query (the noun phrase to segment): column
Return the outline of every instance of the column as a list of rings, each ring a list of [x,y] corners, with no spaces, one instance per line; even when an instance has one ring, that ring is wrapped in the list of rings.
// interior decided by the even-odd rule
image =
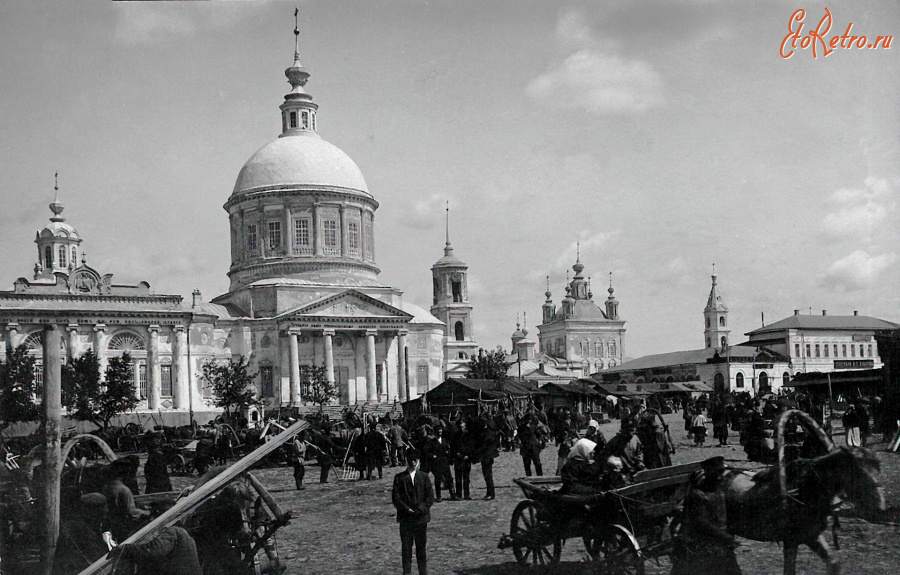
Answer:
[[[346,259],[348,256],[348,244],[347,246],[348,233],[347,222],[345,210],[342,203],[339,207],[339,219],[341,239],[341,257]]]
[[[384,362],[379,364],[381,367],[381,376],[383,384],[383,389],[384,401],[388,401],[393,397],[395,398],[399,396],[396,390],[392,391],[392,387],[389,380],[391,370],[391,366],[389,360],[391,350],[397,338],[396,334],[390,336],[385,338],[385,345]],[[399,382],[399,377],[395,379],[395,387]]]
[[[292,212],[290,206],[285,206],[285,218],[286,226],[284,238],[285,244],[285,253],[288,255],[293,255],[293,241],[294,235],[292,217]]]
[[[67,336],[67,351],[69,359],[74,359],[78,355],[77,351],[78,337],[78,324],[70,324],[66,326]]]
[[[42,565],[42,573],[49,573],[52,564],[59,532],[59,522],[61,455],[61,335],[57,325],[46,325],[43,332],[43,371],[44,375],[43,390],[43,424],[45,436],[43,459],[43,469],[44,485],[42,485],[41,512],[43,527],[43,535],[41,561]]]
[[[377,330],[366,330],[366,377],[367,401],[377,401],[376,378],[375,337]]]
[[[321,224],[319,220],[319,215],[318,211],[319,205],[314,203],[312,211],[312,218],[314,246],[314,254],[317,256],[323,256],[323,240],[321,232]]]
[[[7,332],[6,337],[7,355],[18,345],[18,337],[19,325],[15,323],[11,323],[6,325],[6,330]]]
[[[325,329],[323,333],[324,337],[325,366],[326,372],[326,380],[333,384],[335,382],[333,350],[333,337],[336,332],[332,329]]]
[[[407,384],[406,361],[407,332],[401,330],[398,334],[398,354],[399,358],[398,365],[398,374],[397,378],[398,384],[398,397],[400,401],[407,401]]]
[[[104,324],[96,324],[93,328],[93,352],[97,357],[100,371],[101,379],[105,380],[106,371],[108,363],[106,351],[106,338],[105,333],[108,327]]]
[[[300,391],[300,375],[299,352],[299,339],[300,335],[299,331],[289,330],[290,368],[290,406],[299,405],[301,400]]]
[[[148,409],[152,410],[157,410],[160,406],[161,382],[159,364],[159,326],[155,325],[148,326],[149,336],[149,344],[147,358]]]
[[[187,333],[184,325],[178,325],[173,328],[174,345],[173,348],[173,387],[174,405],[176,409],[188,409],[190,406],[190,392],[188,380],[187,349]]]
[[[364,379],[366,376],[365,359],[366,353],[366,344],[364,335],[361,337],[357,335],[355,343],[355,379],[354,394],[350,402],[355,404],[361,402],[360,394],[364,388]],[[363,396],[363,401],[366,396]]]
[[[387,366],[385,362],[377,362],[377,372],[376,383],[379,379],[381,382],[381,390],[376,389],[376,397],[379,402],[383,401],[385,396],[389,395],[389,386],[387,380]]]

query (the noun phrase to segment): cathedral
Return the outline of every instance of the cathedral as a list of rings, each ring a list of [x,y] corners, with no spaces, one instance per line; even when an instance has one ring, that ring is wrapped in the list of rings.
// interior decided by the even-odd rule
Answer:
[[[538,339],[544,360],[557,370],[565,371],[577,377],[586,377],[593,373],[621,364],[624,356],[625,321],[619,318],[618,302],[614,295],[611,279],[607,298],[602,307],[594,301],[589,279],[583,276],[585,266],[580,262],[580,250],[572,269],[576,274],[566,287],[566,293],[558,310],[553,302],[548,280],[546,299],[542,307],[543,314],[542,323],[538,327]]]
[[[0,324],[2,328],[1,360],[8,348],[26,343],[40,361],[42,324],[55,323],[69,331],[63,355],[70,357],[91,349],[100,357],[101,367],[109,358],[127,352],[136,359],[135,389],[142,401],[138,411],[214,412],[211,394],[199,377],[204,363],[246,356],[252,373],[258,373],[258,393],[269,406],[297,406],[305,402],[301,365],[320,365],[337,387],[341,404],[412,399],[443,381],[445,366],[465,363],[474,349],[464,263],[454,257],[448,238],[444,255],[432,269],[435,288],[433,314],[404,300],[402,290],[379,283],[375,237],[377,203],[356,163],[317,133],[318,106],[305,89],[310,73],[301,65],[296,40],[294,62],[285,72],[291,89],[280,106],[281,134],[256,152],[244,165],[224,206],[229,218],[231,259],[229,291],[205,303],[197,290],[188,304],[178,295],[156,295],[145,281],[132,286],[112,284],[112,276],[89,268],[81,251],[82,236],[61,215],[65,206],[57,198],[51,205],[51,223],[37,234],[38,259],[32,280],[18,279],[12,291],[0,291]]]

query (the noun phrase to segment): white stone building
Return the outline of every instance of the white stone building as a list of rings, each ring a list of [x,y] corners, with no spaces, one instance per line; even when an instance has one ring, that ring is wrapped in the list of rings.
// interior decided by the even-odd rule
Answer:
[[[304,89],[309,75],[295,50],[293,65],[284,71],[292,88],[280,108],[282,135],[259,150],[246,162],[224,207],[229,214],[232,258],[229,291],[204,304],[198,291],[187,306],[178,295],[153,295],[145,281],[133,286],[112,285],[110,274],[102,276],[78,260],[81,237],[60,215],[64,207],[58,200],[51,204],[51,224],[37,234],[38,258],[33,281],[20,278],[11,292],[0,292],[0,325],[4,326],[0,358],[7,347],[29,341],[38,356],[41,325],[54,322],[69,329],[68,354],[76,354],[92,348],[102,359],[128,350],[138,361],[134,385],[143,398],[140,409],[154,412],[211,410],[211,398],[199,379],[204,361],[249,357],[252,372],[258,373],[260,394],[270,406],[302,404],[301,365],[324,365],[328,378],[337,384],[341,404],[403,400],[409,395],[414,398],[443,380],[445,324],[421,308],[403,301],[401,289],[379,283],[375,254],[375,215],[378,205],[357,165],[342,151],[319,136],[315,127],[318,107]]]
[[[624,356],[625,321],[619,318],[618,305],[611,282],[608,291],[609,295],[602,308],[592,298],[590,279],[583,276],[584,266],[580,261],[580,253],[574,266],[575,276],[566,287],[566,294],[558,311],[552,300],[548,282],[546,300],[542,307],[544,320],[538,327],[538,337],[543,363],[577,377],[586,377],[590,374],[621,364]]]

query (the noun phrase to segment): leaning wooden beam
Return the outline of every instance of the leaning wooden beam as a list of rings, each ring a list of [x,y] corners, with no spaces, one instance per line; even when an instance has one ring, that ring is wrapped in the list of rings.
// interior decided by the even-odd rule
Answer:
[[[252,473],[248,473],[247,477],[253,487],[273,514],[276,520],[283,521],[290,517],[290,511],[286,514],[271,495],[257,478]]]
[[[295,435],[309,426],[308,422],[302,420],[297,422],[265,444],[233,464],[216,477],[199,487],[188,496],[180,500],[169,510],[134,534],[122,543],[142,543],[150,540],[160,530],[175,524],[186,517],[213,495],[225,487],[235,478],[249,469]],[[80,573],[80,575],[91,575],[110,574],[114,563],[105,556]]]

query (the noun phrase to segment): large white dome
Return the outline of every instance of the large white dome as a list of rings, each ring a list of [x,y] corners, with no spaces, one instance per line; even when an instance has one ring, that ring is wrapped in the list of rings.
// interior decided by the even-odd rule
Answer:
[[[233,196],[254,190],[278,186],[321,186],[351,189],[368,193],[367,185],[360,170],[353,160],[337,147],[327,142],[313,132],[301,132],[280,137],[258,150],[245,164],[239,173],[233,192]]]

